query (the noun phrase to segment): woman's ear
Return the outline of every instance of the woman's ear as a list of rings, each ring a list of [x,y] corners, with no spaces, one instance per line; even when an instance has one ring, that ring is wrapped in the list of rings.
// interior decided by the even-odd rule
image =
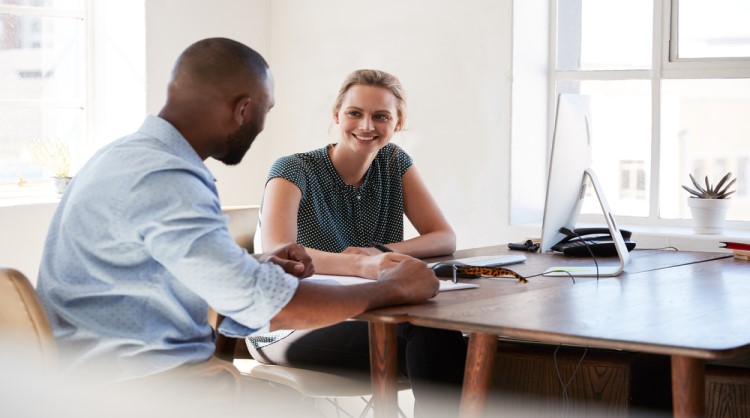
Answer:
[[[339,121],[338,112],[334,112],[333,115],[333,119],[335,123],[335,124],[339,124]]]

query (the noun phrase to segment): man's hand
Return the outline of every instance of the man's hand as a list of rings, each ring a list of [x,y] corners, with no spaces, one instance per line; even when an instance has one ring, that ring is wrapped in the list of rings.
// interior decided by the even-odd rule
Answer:
[[[308,255],[303,247],[295,243],[290,243],[279,247],[270,253],[261,254],[256,256],[259,262],[271,262],[282,267],[286,273],[293,275],[301,279],[311,276],[314,272],[314,268],[311,257]]]
[[[383,253],[378,251],[375,255],[363,255],[359,261],[359,271],[361,276],[370,279],[377,279],[381,273],[388,269],[392,268],[404,261],[409,260],[416,260],[412,257],[407,255],[390,252],[391,253]]]
[[[439,282],[433,271],[422,261],[406,256],[402,256],[406,258],[379,275],[377,281],[349,286],[332,286],[301,281],[292,299],[271,321],[271,330],[284,329],[300,329],[317,328],[333,324],[358,315],[368,310],[389,306],[422,303],[437,295],[439,288]]]
[[[393,298],[403,304],[414,304],[423,302],[436,296],[439,291],[439,282],[432,269],[428,268],[425,263],[417,259],[409,257],[409,259],[401,261],[393,267],[382,272],[378,277],[379,282],[393,283],[396,291]]]

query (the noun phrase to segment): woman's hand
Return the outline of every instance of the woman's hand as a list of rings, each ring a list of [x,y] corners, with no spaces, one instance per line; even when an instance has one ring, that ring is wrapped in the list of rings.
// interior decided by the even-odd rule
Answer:
[[[280,246],[271,252],[258,255],[255,257],[261,262],[271,262],[282,267],[286,273],[293,275],[301,279],[311,276],[314,272],[314,268],[311,258],[302,246],[295,243],[291,243]]]
[[[347,254],[373,255],[377,255],[382,253],[381,251],[373,247],[349,247],[342,251],[342,253]]]

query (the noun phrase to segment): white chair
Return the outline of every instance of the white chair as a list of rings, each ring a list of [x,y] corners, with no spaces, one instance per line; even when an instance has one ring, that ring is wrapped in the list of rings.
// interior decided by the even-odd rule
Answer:
[[[240,246],[246,249],[248,253],[253,254],[255,247],[254,242],[259,216],[260,207],[256,205],[248,206],[227,206],[222,208],[223,213],[229,217],[228,224],[228,229],[231,235]]]
[[[363,402],[359,405],[363,408],[359,413],[358,418],[365,418],[373,407],[371,379],[368,372],[338,372],[334,373],[283,366],[261,364],[251,359],[237,359],[233,363],[241,373],[245,374],[293,389],[304,399],[310,400],[314,404],[319,406],[318,402],[325,402],[339,418],[341,414],[352,416],[349,412],[353,409],[358,409],[354,402],[344,402],[345,398],[358,398]],[[397,383],[397,390],[402,391],[410,389],[408,381],[400,379]],[[403,418],[408,417],[399,406],[398,413]],[[325,410],[323,406],[318,409]]]
[[[256,205],[248,206],[227,206],[222,208],[222,212],[228,216],[228,229],[230,234],[238,245],[247,250],[249,254],[254,254],[254,239],[259,216],[259,211],[260,207]],[[216,344],[214,355],[226,361],[232,361],[237,358],[247,359],[251,357],[244,343],[238,345],[236,339],[230,338],[217,333]],[[213,309],[209,309],[209,320],[216,330],[219,323],[223,320],[223,316],[216,313]]]
[[[217,346],[215,355],[225,360],[232,361],[239,371],[245,374],[293,389],[303,397],[314,403],[322,400],[333,407],[337,417],[343,414],[351,416],[340,400],[344,398],[360,398],[364,403],[364,407],[358,416],[365,417],[372,408],[370,375],[366,373],[333,373],[282,366],[262,364],[251,358],[243,340],[227,337],[217,333]],[[240,246],[253,253],[257,229],[259,214],[259,206],[234,206],[223,208],[223,212],[229,216],[229,232]],[[397,386],[398,390],[410,389],[408,382],[402,381]],[[223,315],[216,315],[214,324],[219,324],[223,319]],[[400,416],[407,416],[399,409]]]

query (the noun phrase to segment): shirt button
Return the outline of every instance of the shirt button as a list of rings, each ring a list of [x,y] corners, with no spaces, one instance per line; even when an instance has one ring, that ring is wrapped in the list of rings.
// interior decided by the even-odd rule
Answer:
[[[359,200],[361,199],[361,195],[357,195],[356,199],[357,197],[357,200]]]

